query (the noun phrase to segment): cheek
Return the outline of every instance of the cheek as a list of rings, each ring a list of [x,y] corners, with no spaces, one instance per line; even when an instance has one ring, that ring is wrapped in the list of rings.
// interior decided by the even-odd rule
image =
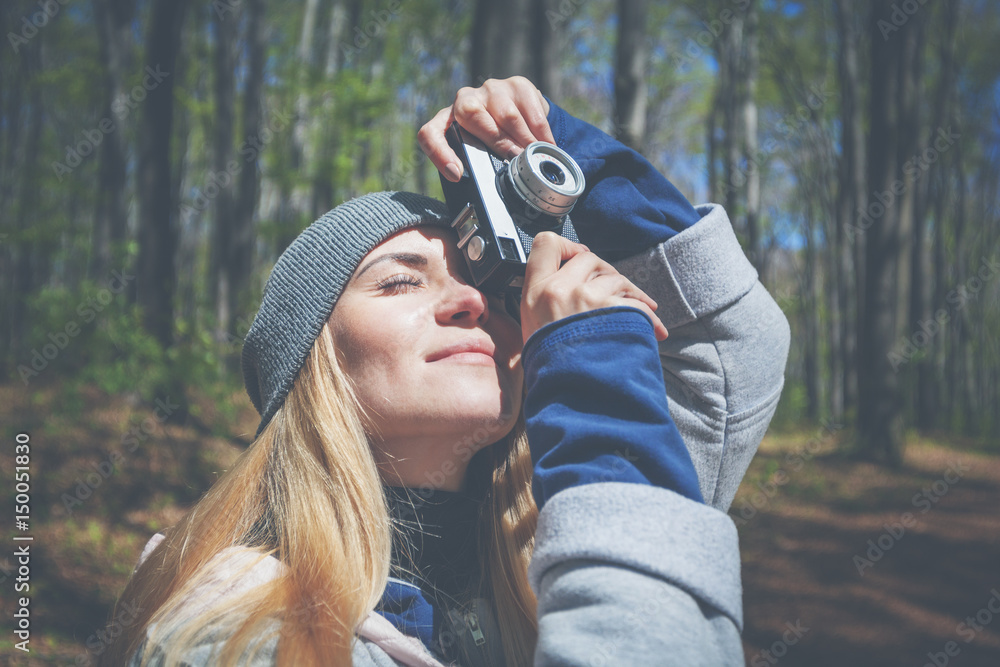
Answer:
[[[418,314],[399,308],[369,309],[359,313],[348,309],[339,314],[338,325],[334,327],[334,338],[345,371],[358,383],[377,382],[399,372],[406,367],[408,358],[414,354],[415,340],[424,326],[419,320]]]

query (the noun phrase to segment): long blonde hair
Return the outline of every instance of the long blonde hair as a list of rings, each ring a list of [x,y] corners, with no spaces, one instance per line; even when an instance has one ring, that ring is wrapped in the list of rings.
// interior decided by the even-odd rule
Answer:
[[[325,325],[285,401],[254,443],[167,535],[134,572],[118,601],[138,611],[135,618],[101,657],[101,665],[123,665],[148,637],[142,660],[146,664],[155,646],[165,665],[180,664],[186,653],[203,642],[226,640],[217,662],[233,665],[277,639],[277,665],[348,665],[355,631],[380,600],[388,579],[392,533],[385,492],[364,427],[364,413],[336,355],[330,327]],[[538,513],[530,489],[532,467],[521,414],[513,433],[476,454],[469,471],[488,487],[479,532],[479,557],[500,629],[508,664],[530,664],[537,636],[536,600],[526,578]],[[194,591],[201,600],[211,600],[205,589],[222,589],[233,583],[214,580],[209,561],[233,546],[252,556],[246,569],[274,554],[284,566],[277,577],[215,602],[204,602],[192,616],[190,602]]]

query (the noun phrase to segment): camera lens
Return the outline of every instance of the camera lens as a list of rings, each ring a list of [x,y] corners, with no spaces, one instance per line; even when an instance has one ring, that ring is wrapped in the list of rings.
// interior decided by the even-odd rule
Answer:
[[[547,180],[556,185],[562,185],[566,179],[565,173],[559,165],[551,161],[542,161],[539,166],[540,170]]]
[[[569,213],[584,190],[585,180],[581,169],[569,154],[552,144],[544,142],[533,142],[511,160],[501,179],[506,182],[505,189],[509,189],[519,200],[542,215],[560,217]]]

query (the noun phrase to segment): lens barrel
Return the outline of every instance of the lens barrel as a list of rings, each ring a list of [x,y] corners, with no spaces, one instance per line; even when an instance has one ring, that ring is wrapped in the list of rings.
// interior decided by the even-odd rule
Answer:
[[[585,189],[585,181],[582,171],[570,155],[553,145],[545,142],[533,142],[527,146],[523,152],[511,159],[506,174],[513,192],[528,205],[543,214],[560,217],[569,213]]]

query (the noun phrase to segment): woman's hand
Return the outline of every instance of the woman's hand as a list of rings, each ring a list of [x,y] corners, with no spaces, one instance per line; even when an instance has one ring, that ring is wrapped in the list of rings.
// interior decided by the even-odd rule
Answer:
[[[668,332],[654,312],[658,306],[652,299],[609,264],[583,246],[551,232],[542,232],[535,236],[527,263],[520,309],[523,341],[527,342],[529,336],[546,324],[575,314],[618,305],[635,307],[644,312],[652,321],[656,340],[661,341],[667,338]]]
[[[461,178],[463,167],[459,158],[447,143],[445,132],[453,120],[484,142],[488,149],[504,158],[512,158],[534,141],[556,142],[547,121],[548,104],[538,89],[527,78],[517,76],[502,80],[489,79],[479,88],[464,87],[459,90],[452,105],[441,110],[418,131],[418,140],[422,149],[438,169],[449,181],[456,182]]]

